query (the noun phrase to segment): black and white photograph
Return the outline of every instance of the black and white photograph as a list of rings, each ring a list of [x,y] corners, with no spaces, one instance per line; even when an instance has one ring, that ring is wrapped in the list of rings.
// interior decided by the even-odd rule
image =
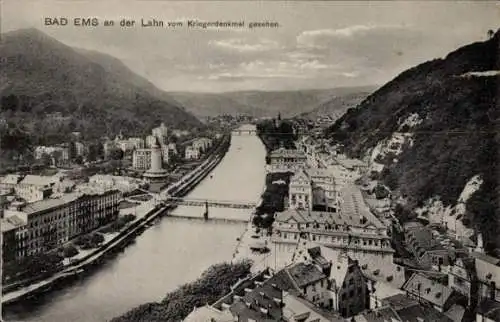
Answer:
[[[0,0],[0,134],[1,322],[500,322],[500,22],[499,1],[269,1],[91,0]]]

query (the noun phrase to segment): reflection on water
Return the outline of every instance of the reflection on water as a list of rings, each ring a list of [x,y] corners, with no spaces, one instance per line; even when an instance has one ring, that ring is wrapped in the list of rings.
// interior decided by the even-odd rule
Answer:
[[[210,265],[231,259],[236,241],[245,228],[245,224],[171,218],[164,218],[156,225],[147,230],[131,245],[101,266],[92,274],[62,289],[47,294],[29,303],[24,303],[11,308],[3,314],[6,321],[45,321],[49,322],[92,321],[106,321],[142,303],[161,300],[164,295],[178,286],[195,279]],[[191,193],[188,197],[225,200],[256,201],[261,193],[264,180],[265,149],[257,136],[233,136],[230,149],[218,167]],[[228,212],[228,216],[248,217],[250,209],[210,208],[210,212]],[[199,212],[201,217],[203,211],[202,207],[178,207],[175,212]]]

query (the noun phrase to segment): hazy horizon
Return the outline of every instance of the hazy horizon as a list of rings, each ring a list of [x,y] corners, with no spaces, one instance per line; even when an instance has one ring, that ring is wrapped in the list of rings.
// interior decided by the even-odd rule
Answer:
[[[409,68],[434,58],[441,58],[451,51],[471,42],[485,40],[487,30],[499,28],[498,13],[500,8],[496,2],[427,2],[423,1],[401,2],[248,2],[207,1],[201,2],[154,1],[83,1],[79,2],[55,1],[2,1],[1,32],[33,27],[71,47],[96,51],[113,56],[121,61],[134,72],[146,78],[160,89],[169,92],[219,93],[223,92],[319,90],[348,87],[379,87]],[[156,19],[165,21],[185,21],[195,19],[204,21],[225,20],[252,22],[273,21],[280,23],[278,28],[202,29],[179,27],[172,28],[106,27],[46,26],[43,21],[47,17],[80,17],[97,17],[101,22],[105,19]]]

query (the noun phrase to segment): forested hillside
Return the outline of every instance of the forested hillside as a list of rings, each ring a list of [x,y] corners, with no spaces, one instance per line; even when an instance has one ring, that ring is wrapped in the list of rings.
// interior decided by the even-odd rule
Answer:
[[[421,206],[431,198],[439,198],[445,206],[456,204],[460,194],[469,180],[478,174],[484,181],[479,188],[467,201],[464,224],[483,233],[489,251],[500,246],[500,236],[498,232],[500,216],[499,162],[500,158],[500,110],[498,99],[500,92],[499,82],[500,58],[499,44],[500,36],[498,31],[492,38],[463,47],[451,53],[443,59],[438,59],[421,64],[404,72],[371,95],[355,108],[349,109],[345,115],[326,131],[326,136],[335,142],[344,144],[350,156],[370,158],[385,165],[380,177],[391,188],[397,190],[407,199],[409,208]],[[397,140],[402,147],[384,155],[379,154],[381,145],[388,142],[394,145]]]

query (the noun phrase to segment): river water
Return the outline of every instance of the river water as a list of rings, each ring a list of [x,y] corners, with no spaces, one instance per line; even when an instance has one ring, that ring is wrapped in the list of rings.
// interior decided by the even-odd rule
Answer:
[[[56,290],[44,295],[35,303],[17,305],[3,312],[5,321],[89,322],[106,321],[146,302],[161,300],[166,293],[187,282],[195,280],[207,268],[213,264],[231,260],[238,238],[245,229],[246,224],[217,221],[204,221],[195,219],[167,218],[147,230],[122,252],[105,263],[91,275],[60,290]],[[223,200],[257,201],[262,191],[265,177],[265,148],[256,135],[233,135],[230,149],[219,165],[187,197]],[[235,217],[248,218],[251,210],[247,209],[209,208],[209,216],[231,218]],[[174,211],[180,213],[203,214],[204,209],[200,207],[179,207]],[[255,128],[245,124],[246,129]]]

